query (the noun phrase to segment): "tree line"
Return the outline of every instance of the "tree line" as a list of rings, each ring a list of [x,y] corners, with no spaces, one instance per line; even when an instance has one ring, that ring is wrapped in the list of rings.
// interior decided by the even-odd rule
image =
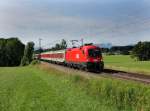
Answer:
[[[131,55],[131,57],[136,59],[140,61],[143,61],[150,60],[150,42],[146,41],[147,42],[140,42],[142,41],[139,42],[135,45],[121,46],[114,46],[109,49],[110,48],[102,48],[102,52],[108,55],[115,55],[119,54],[126,55]]]
[[[128,45],[126,46],[113,46],[109,49],[110,48],[102,48],[102,52],[104,53],[108,53],[106,54],[110,55],[120,54],[125,55],[129,55],[132,50],[134,47],[134,45]]]
[[[62,50],[67,48],[67,43],[65,39],[62,39],[60,43],[56,43],[55,46],[51,47],[52,48],[43,49],[41,48],[35,51],[35,53],[39,53],[43,52],[50,51]]]
[[[20,65],[20,62],[23,56],[24,52],[25,45],[17,38],[13,38],[5,39],[1,38],[0,41],[0,66],[16,66]]]
[[[0,66],[12,66],[27,65],[27,63],[30,63],[32,58],[32,53],[33,53],[32,51],[34,50],[33,46],[34,48],[34,44],[33,42],[29,42],[26,46],[17,38],[7,38],[9,39],[0,38]],[[29,61],[25,63],[24,63],[25,61]],[[23,59],[26,58],[26,60]],[[22,63],[21,61],[22,59]]]

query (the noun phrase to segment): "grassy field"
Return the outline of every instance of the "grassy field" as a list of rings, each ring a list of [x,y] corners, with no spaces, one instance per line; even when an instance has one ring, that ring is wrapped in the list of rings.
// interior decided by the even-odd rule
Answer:
[[[125,71],[136,72],[147,74],[150,74],[150,61],[136,61],[129,56],[127,55],[111,55],[109,56],[104,56],[105,66],[108,68],[116,69]]]
[[[0,68],[0,111],[149,111],[150,107],[150,86],[145,85],[140,83],[132,82],[128,82],[120,80],[116,80],[109,78],[108,79],[104,78],[95,79],[93,78],[87,78],[77,75],[69,75],[50,68],[49,69],[44,66],[31,66],[29,67]]]

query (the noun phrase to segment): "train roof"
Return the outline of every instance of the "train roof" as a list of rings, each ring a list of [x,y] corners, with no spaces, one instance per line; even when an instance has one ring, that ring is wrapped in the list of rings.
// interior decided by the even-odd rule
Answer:
[[[96,47],[100,48],[100,47],[93,45],[84,45],[84,46],[72,48],[68,48],[67,50],[76,50],[81,49],[85,49],[98,48]]]

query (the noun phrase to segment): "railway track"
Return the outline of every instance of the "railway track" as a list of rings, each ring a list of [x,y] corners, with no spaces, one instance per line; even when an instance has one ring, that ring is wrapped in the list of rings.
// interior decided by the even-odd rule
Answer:
[[[111,77],[120,79],[124,79],[127,80],[140,82],[146,84],[150,84],[150,75],[139,74],[137,73],[133,73],[121,71],[109,69],[104,69],[104,71],[100,73],[88,72],[81,70],[79,70],[67,67],[60,65],[54,64],[43,62],[41,63],[44,64],[51,66],[49,67],[51,67],[64,72],[69,73],[73,73],[73,72],[77,73],[81,75],[88,76],[92,76],[101,77],[99,76],[106,77]]]
[[[105,75],[109,75],[110,76],[124,79],[136,81],[141,82],[146,84],[150,84],[150,75],[146,75],[137,73],[133,73],[129,72],[121,71],[109,69],[105,69],[104,72]]]

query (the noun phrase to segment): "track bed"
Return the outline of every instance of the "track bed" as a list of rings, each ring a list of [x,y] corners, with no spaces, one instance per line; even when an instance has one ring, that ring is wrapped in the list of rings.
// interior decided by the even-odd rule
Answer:
[[[137,81],[142,82],[148,84],[150,84],[150,75],[146,75],[137,73],[133,73],[129,72],[121,71],[109,69],[105,69],[104,72],[106,75],[111,75],[111,76],[125,79]]]
[[[109,69],[104,69],[104,71],[100,73],[88,72],[81,70],[71,68],[60,65],[54,64],[43,62],[41,63],[43,64],[56,69],[67,73],[72,73],[74,72],[87,77],[89,76],[98,77],[102,76],[103,77],[111,77],[121,79],[130,80],[140,82],[146,84],[150,84],[150,76],[148,75],[141,74],[135,73],[133,73],[121,71]]]

